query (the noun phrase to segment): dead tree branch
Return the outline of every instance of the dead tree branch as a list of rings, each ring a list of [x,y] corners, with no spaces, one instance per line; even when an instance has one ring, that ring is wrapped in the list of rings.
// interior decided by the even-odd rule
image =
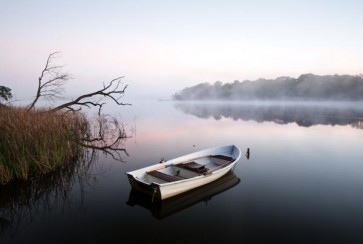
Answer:
[[[70,78],[71,80],[71,75],[62,71],[63,66],[55,65],[53,64],[55,59],[60,52],[54,52],[49,55],[46,62],[45,66],[41,73],[40,77],[38,79],[38,88],[34,99],[32,103],[28,106],[27,110],[33,109],[39,98],[43,97],[47,98],[51,100],[61,97],[64,91],[64,85]]]
[[[127,103],[123,103],[119,101],[123,96],[128,85],[124,85],[120,90],[119,88],[122,84],[121,82],[123,77],[119,77],[112,80],[106,85],[104,84],[102,89],[80,96],[71,102],[65,103],[52,109],[52,111],[57,111],[63,109],[74,110],[73,106],[85,106],[89,108],[92,106],[97,107],[99,107],[99,115],[102,108],[102,106],[106,103],[102,103],[100,99],[96,101],[92,101],[86,100],[98,96],[102,98],[109,98],[114,101],[117,105],[132,105]]]

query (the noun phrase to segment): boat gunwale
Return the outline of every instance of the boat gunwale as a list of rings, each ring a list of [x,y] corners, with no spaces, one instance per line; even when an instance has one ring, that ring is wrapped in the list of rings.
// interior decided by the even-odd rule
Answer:
[[[201,174],[194,177],[184,179],[176,181],[161,183],[153,182],[149,183],[152,184],[160,186],[165,186],[177,184],[196,180],[200,178],[204,178],[209,177],[220,172],[226,170],[228,167],[228,171],[234,166],[231,164],[235,164],[236,162],[236,160],[234,160],[234,161],[230,163],[224,167],[221,168],[211,172],[212,173],[206,174]],[[229,167],[230,166],[232,167]]]

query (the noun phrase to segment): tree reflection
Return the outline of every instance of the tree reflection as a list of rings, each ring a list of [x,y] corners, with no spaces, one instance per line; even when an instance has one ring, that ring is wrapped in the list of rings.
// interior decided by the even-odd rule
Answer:
[[[251,120],[258,122],[272,122],[282,124],[295,123],[300,126],[307,127],[315,125],[350,125],[354,128],[362,129],[363,115],[363,108],[360,106],[339,106],[315,103],[317,104],[264,104],[242,103],[176,103],[175,108],[187,114],[190,114],[205,119],[214,118],[215,120],[219,120],[223,118],[227,118],[235,120],[242,120],[246,121]]]

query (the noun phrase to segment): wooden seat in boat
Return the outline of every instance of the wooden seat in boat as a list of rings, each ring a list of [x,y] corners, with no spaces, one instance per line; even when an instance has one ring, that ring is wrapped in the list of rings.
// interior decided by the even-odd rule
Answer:
[[[222,155],[212,155],[209,157],[220,159],[227,161],[232,161],[235,160],[231,157],[226,156]]]
[[[146,173],[152,176],[163,180],[167,182],[171,182],[176,181],[183,180],[184,178],[177,176],[166,174],[162,172],[155,170],[154,171],[150,171]]]
[[[193,161],[191,162],[189,162],[176,165],[177,166],[181,168],[187,169],[198,173],[201,174],[207,171],[208,169],[203,165],[197,163]]]

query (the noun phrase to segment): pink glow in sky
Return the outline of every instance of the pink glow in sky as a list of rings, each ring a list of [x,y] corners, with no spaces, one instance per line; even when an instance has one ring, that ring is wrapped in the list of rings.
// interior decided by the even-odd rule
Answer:
[[[70,81],[68,92],[69,96],[100,86],[103,82],[119,76],[125,76],[125,83],[129,84],[128,95],[133,98],[168,98],[179,89],[202,82],[230,82],[237,80],[291,76],[296,77],[303,73],[328,74],[358,74],[363,72],[363,1],[309,1],[246,1],[60,1],[11,1],[6,0],[1,2],[0,13],[0,84],[10,86],[18,100],[31,98],[35,91],[37,78],[49,53],[56,51],[63,52],[58,63],[66,65],[66,69],[74,75],[74,80]]]

